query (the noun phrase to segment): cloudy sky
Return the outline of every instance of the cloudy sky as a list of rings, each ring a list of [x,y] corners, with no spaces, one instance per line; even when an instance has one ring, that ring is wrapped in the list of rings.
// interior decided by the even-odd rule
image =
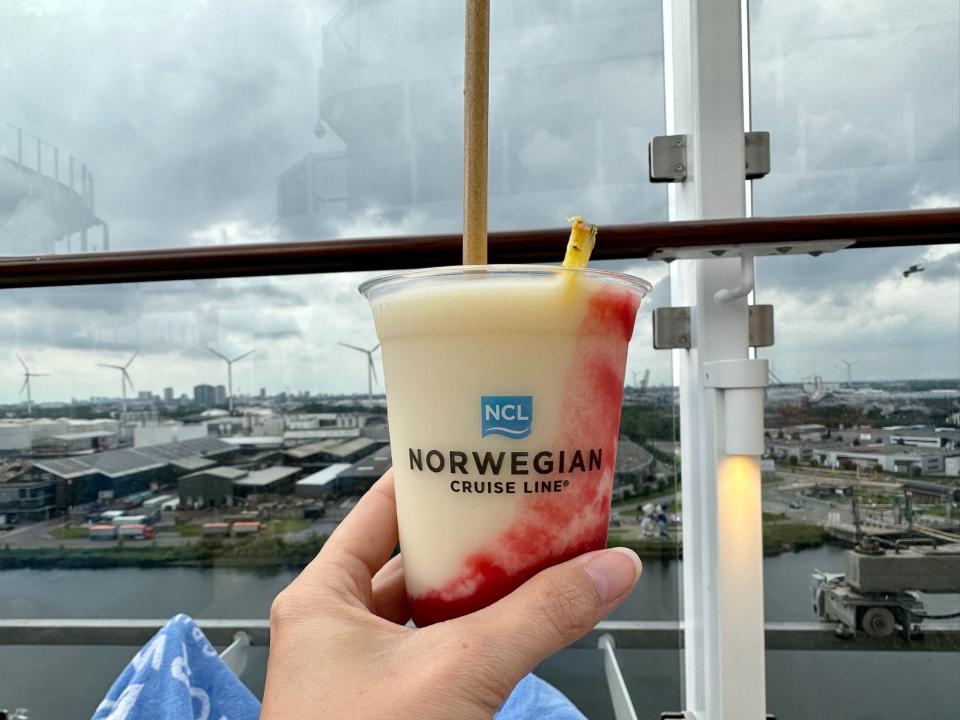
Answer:
[[[96,181],[96,214],[109,224],[113,250],[458,230],[461,162],[462,3],[421,0],[270,2],[255,0],[14,0],[0,4],[0,157],[10,158],[15,127],[89,166]],[[770,215],[960,205],[960,8],[954,0],[755,1],[751,3],[753,123],[772,134],[773,173],[755,184],[754,213]],[[0,292],[0,402],[16,401],[21,379],[14,351],[50,377],[34,381],[35,400],[118,394],[119,378],[95,363],[123,361],[137,347],[143,352],[131,369],[137,389],[189,391],[198,382],[225,382],[225,372],[204,345],[232,354],[257,348],[235,371],[236,390],[347,392],[365,389],[364,359],[335,342],[372,346],[376,341],[368,309],[355,288],[367,274],[331,275]],[[664,130],[660,0],[493,0],[490,219],[492,228],[558,226],[575,211],[602,225],[666,219],[666,191],[646,182],[646,141]],[[854,378],[960,377],[960,251],[956,245],[844,252],[828,257],[769,258],[758,261],[758,301],[777,305],[777,346],[766,353],[783,380],[844,377],[840,357],[854,362]],[[0,159],[0,255],[66,251],[44,197],[19,194],[10,162]],[[315,213],[300,218],[279,217],[278,194],[296,186],[298,162],[308,157],[316,164]],[[650,350],[650,314],[640,313],[629,367],[650,370],[652,383],[670,383],[669,356]],[[649,307],[668,302],[665,266],[635,260],[611,265],[657,282]],[[901,270],[919,261],[926,271],[903,279]],[[93,228],[91,248],[102,242]]]

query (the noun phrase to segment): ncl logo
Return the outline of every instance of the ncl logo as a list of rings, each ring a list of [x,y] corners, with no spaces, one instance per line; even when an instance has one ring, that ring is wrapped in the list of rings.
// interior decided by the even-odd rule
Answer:
[[[482,438],[491,435],[500,435],[507,438],[518,439],[526,437],[531,433],[533,400],[533,396],[481,396],[481,416]]]

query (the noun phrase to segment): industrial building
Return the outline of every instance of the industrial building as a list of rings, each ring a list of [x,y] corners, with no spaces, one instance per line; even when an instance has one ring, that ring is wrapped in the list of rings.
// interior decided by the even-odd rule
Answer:
[[[252,495],[275,494],[288,494],[292,492],[296,480],[303,472],[302,468],[277,465],[257,470],[252,470],[236,467],[216,466],[181,477],[177,483],[177,490],[180,501],[180,507],[184,509],[202,509],[216,507],[229,507],[235,504],[235,498],[245,498]]]
[[[315,497],[322,498],[332,493],[333,487],[333,482],[339,474],[350,467],[350,463],[335,463],[296,482],[295,495],[302,497]]]
[[[391,466],[392,462],[389,444],[379,448],[355,462],[336,476],[330,483],[330,494],[341,495],[360,495],[367,491]]]
[[[31,522],[49,519],[57,515],[56,484],[50,480],[23,480],[25,481],[0,482],[0,519],[7,523],[17,520]]]
[[[823,466],[842,469],[869,469],[878,468],[889,473],[918,474],[926,475],[944,472],[945,451],[938,449],[915,448],[898,445],[871,445],[834,448],[818,447],[813,449],[813,457]]]
[[[234,481],[234,495],[241,498],[253,495],[274,494],[288,494],[293,491],[296,479],[303,474],[302,468],[279,465],[247,472],[242,478]]]
[[[317,469],[321,469],[327,465],[335,463],[353,463],[368,455],[383,443],[379,441],[364,437],[355,437],[346,440],[330,439],[298,446],[284,452],[290,461],[302,466]]]
[[[819,424],[802,424],[800,425],[785,426],[781,428],[767,428],[766,433],[768,437],[783,440],[808,441],[819,441],[827,434],[828,429],[825,425]]]
[[[159,487],[172,485],[180,475],[198,469],[198,465],[211,464],[214,457],[223,459],[234,451],[233,447],[216,438],[203,438],[134,449],[115,450],[94,454],[37,461],[27,473],[30,479],[55,481],[61,485],[60,504],[62,509],[69,505],[76,505],[97,500],[101,492],[108,491],[117,497],[148,489],[154,484]]]
[[[90,420],[35,418],[12,418],[0,420],[0,456],[29,454],[36,448],[55,450],[76,445],[80,449],[105,449],[116,447],[120,432],[119,421],[107,418]],[[84,440],[83,435],[88,433],[96,433],[100,435],[88,435]]]
[[[159,423],[152,425],[138,426],[134,428],[133,441],[134,448],[138,448],[202,438],[207,437],[207,429],[205,425],[176,423]]]
[[[215,466],[204,470],[186,475],[180,478],[177,483],[177,489],[181,509],[196,509],[229,507],[234,504],[234,481],[247,475],[247,471],[237,468],[221,466]]]

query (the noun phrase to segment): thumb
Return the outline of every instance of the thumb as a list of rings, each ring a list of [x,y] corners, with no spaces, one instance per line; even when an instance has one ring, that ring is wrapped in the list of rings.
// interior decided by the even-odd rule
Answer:
[[[542,571],[497,603],[460,619],[470,634],[482,639],[496,661],[503,679],[512,686],[544,659],[582,637],[619,604],[636,585],[642,570],[641,561],[633,551],[619,547],[586,554]]]

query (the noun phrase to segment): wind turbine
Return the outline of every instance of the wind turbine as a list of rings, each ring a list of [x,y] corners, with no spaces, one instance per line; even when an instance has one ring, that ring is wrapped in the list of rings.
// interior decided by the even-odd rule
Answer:
[[[380,347],[379,343],[369,350],[356,346],[341,342],[340,345],[357,351],[367,355],[368,363],[368,399],[372,400],[372,388],[373,382],[377,379],[375,365],[373,359],[373,353]]]
[[[23,394],[24,390],[26,390],[27,398],[27,414],[29,417],[32,413],[32,404],[31,385],[30,381],[31,377],[46,376],[50,375],[47,373],[35,373],[31,372],[25,362],[19,354],[16,354],[17,359],[23,367],[24,371],[24,382],[20,390],[20,394]]]
[[[856,364],[856,362],[847,361],[841,358],[841,362],[846,366],[847,382],[847,387],[851,386],[851,380],[852,376],[851,371],[852,366]]]
[[[253,349],[231,359],[211,347],[207,346],[208,350],[226,362],[228,371],[228,409],[232,415],[234,407],[233,404],[232,381],[232,364],[250,355],[256,351]]]
[[[127,411],[127,384],[129,384],[131,391],[135,389],[133,382],[128,372],[129,367],[140,352],[138,348],[124,365],[115,365],[111,364],[97,363],[98,366],[119,370],[121,374],[122,411],[125,415]]]

